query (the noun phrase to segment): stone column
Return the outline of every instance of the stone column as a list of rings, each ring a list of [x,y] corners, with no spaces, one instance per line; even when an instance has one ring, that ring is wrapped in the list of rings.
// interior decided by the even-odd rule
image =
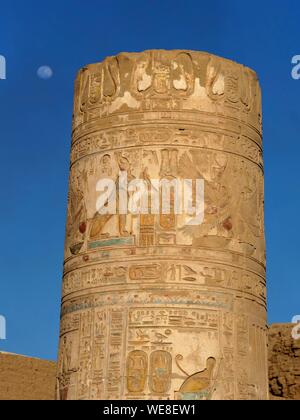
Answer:
[[[261,122],[261,96],[256,74],[249,68],[204,52],[152,50],[139,53],[123,53],[82,69],[76,79],[73,130],[62,299],[60,352],[58,374],[57,397],[63,399],[179,399],[268,399],[266,337],[266,311],[263,172]],[[134,195],[133,191],[126,193],[118,184],[124,171],[128,181],[141,180],[150,188],[152,180],[204,179],[204,218],[202,223],[191,224],[191,215],[174,213],[175,191],[171,191],[171,214],[150,214],[152,200],[148,201],[149,214],[120,214],[119,206]],[[116,184],[116,200],[117,214],[100,214],[97,205],[103,194],[99,180],[112,179]],[[195,201],[196,188],[194,182],[193,192]]]

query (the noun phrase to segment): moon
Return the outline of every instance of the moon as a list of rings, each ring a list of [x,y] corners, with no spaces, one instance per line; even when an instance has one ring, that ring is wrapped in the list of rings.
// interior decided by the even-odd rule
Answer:
[[[53,75],[53,71],[50,66],[44,65],[40,67],[39,67],[37,71],[37,74],[40,79],[46,80],[50,79]]]

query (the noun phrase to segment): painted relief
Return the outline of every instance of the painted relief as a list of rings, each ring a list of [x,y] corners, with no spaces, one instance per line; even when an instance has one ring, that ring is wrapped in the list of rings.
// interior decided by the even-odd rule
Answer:
[[[216,365],[216,360],[212,357],[207,359],[206,364],[206,368],[199,372],[195,373],[191,375],[185,380],[180,389],[176,395],[177,399],[188,400],[201,400],[210,399],[213,391],[212,387],[213,383],[213,375]]]
[[[263,174],[261,94],[256,74],[249,68],[204,52],[155,50],[138,53],[122,53],[86,67],[80,71],[75,84],[74,108],[61,313],[61,331],[57,380],[57,398],[84,400],[156,400],[263,399],[267,397],[266,334],[266,281],[264,223],[264,191]],[[191,194],[187,201],[190,206],[196,206],[197,179],[204,182],[204,202],[201,223],[193,224],[194,216],[185,208],[180,212],[175,211],[180,195],[172,182],[190,180]],[[169,182],[169,212],[164,211],[163,181]],[[123,211],[128,204],[143,204],[143,212]],[[104,180],[109,180],[116,187],[106,196],[102,188]],[[148,199],[135,195],[138,181],[144,186]],[[116,211],[105,212],[111,204]],[[124,172],[127,176],[127,184],[122,181]]]
[[[146,353],[138,350],[130,353],[127,358],[127,390],[131,393],[143,393],[145,386],[147,377],[148,363],[148,358]]]
[[[150,360],[150,364],[149,385],[150,389],[153,393],[160,394],[164,394],[168,392],[170,388],[171,384],[172,364],[172,357],[168,352],[160,350],[151,353]]]

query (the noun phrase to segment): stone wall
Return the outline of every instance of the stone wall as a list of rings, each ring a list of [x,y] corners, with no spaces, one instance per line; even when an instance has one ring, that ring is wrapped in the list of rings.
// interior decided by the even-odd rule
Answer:
[[[300,400],[300,339],[296,340],[292,338],[292,329],[296,326],[293,324],[274,324],[270,327],[269,334],[269,373],[270,399],[287,399]]]
[[[55,396],[55,387],[56,363],[54,362],[27,357],[13,354],[4,353],[0,352],[0,400],[53,400]]]

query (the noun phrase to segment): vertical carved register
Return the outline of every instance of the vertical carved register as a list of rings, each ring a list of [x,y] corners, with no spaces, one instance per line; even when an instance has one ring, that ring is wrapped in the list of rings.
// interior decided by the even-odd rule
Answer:
[[[256,74],[249,68],[204,52],[152,50],[139,53],[123,53],[82,69],[76,79],[64,269],[62,296],[61,329],[57,383],[57,399],[159,399],[163,400],[248,399],[267,399],[266,309],[263,170],[261,124],[261,96]],[[136,179],[205,179],[205,210],[203,224],[192,226],[184,223],[184,215],[166,214],[130,214],[100,215],[95,208],[99,194],[95,187],[100,179],[109,178],[117,182],[120,171],[127,171],[129,181]]]

